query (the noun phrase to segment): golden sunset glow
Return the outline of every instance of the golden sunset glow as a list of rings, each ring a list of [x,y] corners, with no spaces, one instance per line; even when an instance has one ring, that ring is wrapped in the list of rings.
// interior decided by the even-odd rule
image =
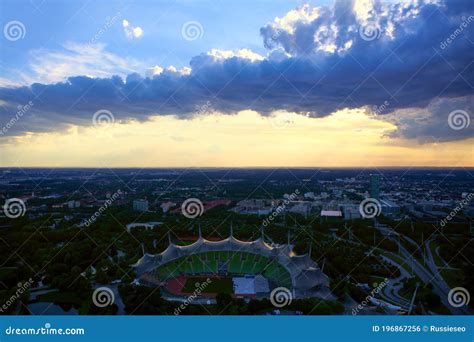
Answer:
[[[37,166],[124,167],[131,166],[142,167],[205,166],[240,167],[251,166],[260,167],[283,166],[293,167],[318,166],[447,166],[474,166],[472,148],[474,139],[454,142],[421,145],[414,141],[392,139],[385,135],[396,129],[394,125],[365,114],[363,110],[343,110],[323,118],[311,118],[300,115],[281,112],[266,118],[253,111],[243,111],[235,115],[209,114],[186,120],[168,116],[157,116],[145,122],[116,123],[99,127],[72,126],[63,132],[30,134],[12,139],[2,146],[1,166]]]

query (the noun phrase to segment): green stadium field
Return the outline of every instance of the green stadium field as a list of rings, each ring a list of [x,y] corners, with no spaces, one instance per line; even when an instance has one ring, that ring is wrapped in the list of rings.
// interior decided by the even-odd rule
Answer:
[[[238,276],[262,274],[271,281],[281,286],[291,288],[292,284],[290,275],[286,269],[276,261],[257,254],[237,251],[236,252],[224,251],[213,251],[209,252],[198,253],[174,260],[154,270],[153,274],[160,279],[165,280],[171,279],[180,276],[191,276],[200,277],[207,276],[214,277],[218,274],[218,270],[222,270],[227,276],[233,275]],[[193,287],[190,292],[195,291]]]

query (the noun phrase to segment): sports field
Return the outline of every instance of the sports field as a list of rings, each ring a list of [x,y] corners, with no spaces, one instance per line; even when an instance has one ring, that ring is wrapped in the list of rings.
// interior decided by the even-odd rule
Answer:
[[[288,288],[292,287],[292,282],[289,272],[276,260],[272,260],[267,257],[252,253],[237,251],[212,251],[196,253],[173,260],[159,267],[153,271],[153,275],[157,278],[163,280],[167,280],[181,276],[202,278],[204,275],[215,276],[220,273],[226,273],[230,275],[252,275],[261,274],[266,278],[275,283]]]
[[[202,293],[210,293],[214,294],[216,293],[220,293],[233,294],[233,283],[232,278],[228,277],[222,278],[209,278],[211,282],[206,282],[207,277],[188,277],[186,281],[182,290],[183,293],[192,293],[198,289],[200,289]]]

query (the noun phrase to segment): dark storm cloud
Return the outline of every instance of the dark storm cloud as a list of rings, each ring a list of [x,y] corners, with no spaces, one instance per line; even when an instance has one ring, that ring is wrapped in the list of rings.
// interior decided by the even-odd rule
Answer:
[[[450,129],[446,122],[449,113],[459,107],[472,109],[474,74],[474,1],[460,1],[442,3],[418,2],[397,4],[385,4],[377,2],[365,13],[356,13],[350,1],[337,1],[333,7],[312,8],[304,6],[294,11],[288,18],[269,23],[260,30],[265,46],[272,50],[268,58],[259,61],[241,57],[217,58],[209,54],[202,54],[193,58],[190,63],[192,70],[188,75],[167,71],[153,77],[143,77],[137,74],[129,75],[125,80],[119,77],[103,79],[82,76],[70,77],[66,82],[54,84],[33,84],[29,87],[11,88],[0,88],[0,99],[6,103],[0,116],[0,124],[5,125],[11,118],[18,106],[33,101],[34,107],[4,134],[16,135],[29,131],[49,131],[69,123],[90,125],[92,116],[97,110],[106,109],[112,112],[117,120],[135,119],[144,120],[153,115],[175,115],[186,118],[202,113],[202,107],[229,114],[244,109],[255,110],[265,115],[275,110],[292,111],[316,117],[328,115],[337,109],[367,107],[372,109],[388,103],[383,111],[374,111],[379,115],[394,113],[391,120],[400,127],[394,136],[424,139],[427,134],[436,135],[441,140],[455,140],[473,136],[472,127],[460,134]],[[422,111],[424,116],[433,115],[433,120],[404,120],[399,113]],[[435,101],[443,101],[450,106],[435,106]],[[429,111],[434,108],[443,107],[443,111]]]

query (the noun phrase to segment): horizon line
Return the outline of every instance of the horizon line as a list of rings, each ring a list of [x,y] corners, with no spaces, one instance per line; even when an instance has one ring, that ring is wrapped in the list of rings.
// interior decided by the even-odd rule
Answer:
[[[470,166],[369,166],[294,166],[148,166],[144,167],[136,166],[115,166],[111,167],[103,166],[0,166],[0,169],[53,169],[372,169],[419,169],[448,169],[446,168],[455,169],[474,169],[474,165]]]

